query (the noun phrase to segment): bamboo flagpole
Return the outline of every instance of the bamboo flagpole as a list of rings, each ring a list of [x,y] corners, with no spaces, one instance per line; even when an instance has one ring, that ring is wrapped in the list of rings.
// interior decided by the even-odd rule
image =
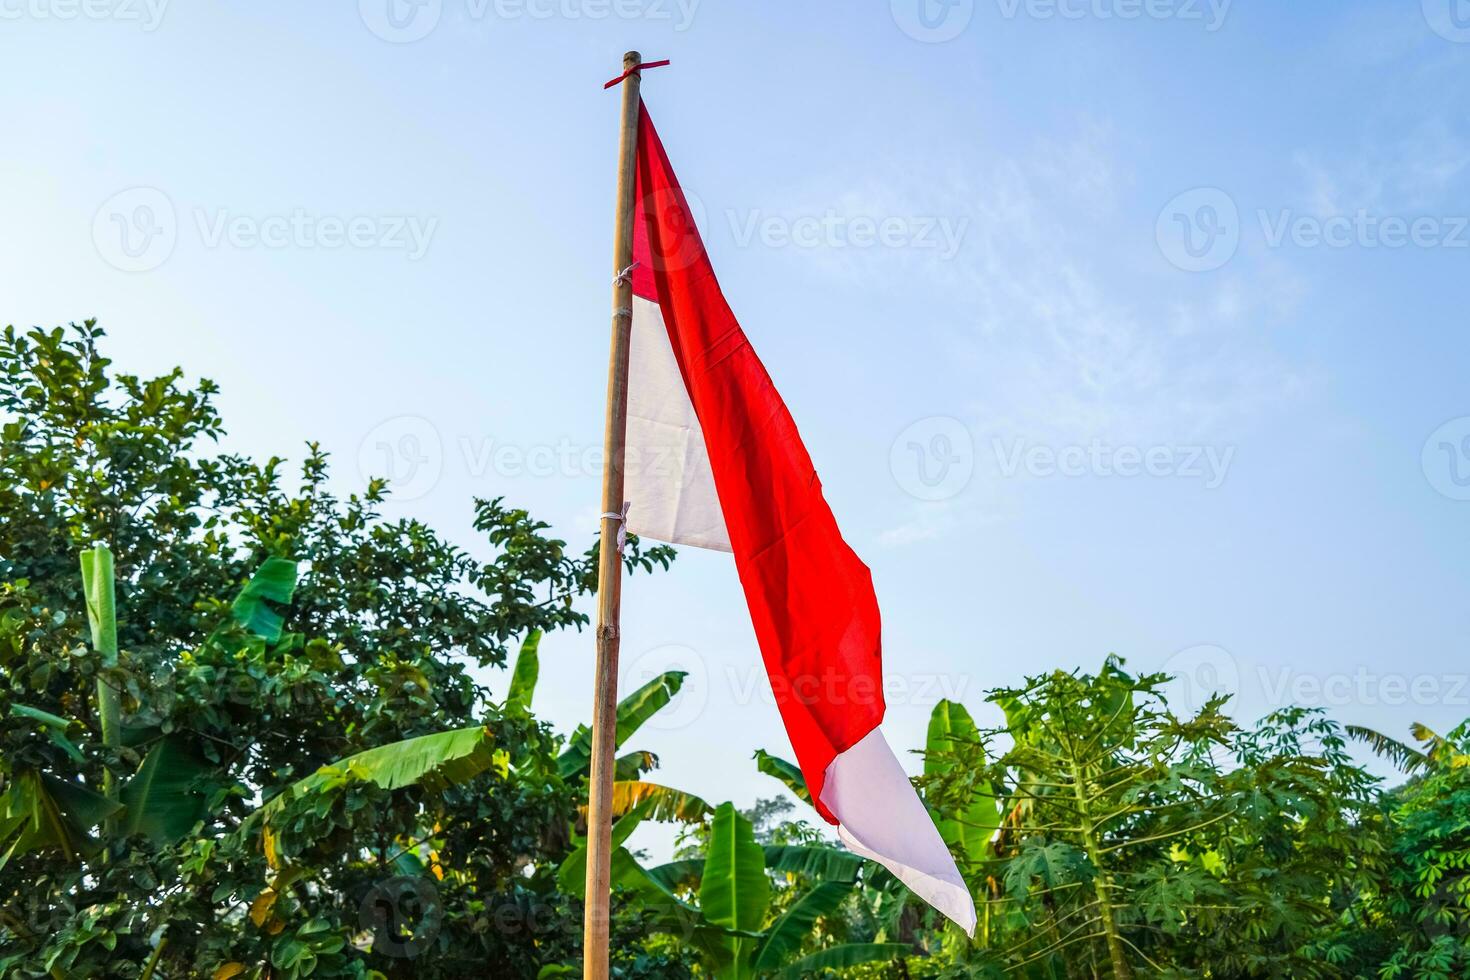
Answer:
[[[584,928],[584,980],[607,980],[609,971],[611,808],[614,777],[620,605],[622,569],[619,541],[624,508],[624,457],[632,296],[629,274],[633,249],[636,140],[638,126],[641,55],[636,50],[624,54],[623,96],[616,196],[612,330],[604,443],[601,530],[598,569],[598,595],[592,743],[587,830],[588,846],[586,876]]]

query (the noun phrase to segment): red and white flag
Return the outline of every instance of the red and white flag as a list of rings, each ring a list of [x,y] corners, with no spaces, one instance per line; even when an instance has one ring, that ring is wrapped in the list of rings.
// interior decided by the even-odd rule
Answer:
[[[721,293],[687,203],[645,106],[640,104],[637,148],[632,317],[628,391],[626,489],[628,530],[657,540],[732,552],[776,701],[815,805],[850,849],[883,865],[931,905],[973,934],[975,906],[947,848],[879,728],[884,713],[879,612],[869,570],[843,540],[795,423]]]

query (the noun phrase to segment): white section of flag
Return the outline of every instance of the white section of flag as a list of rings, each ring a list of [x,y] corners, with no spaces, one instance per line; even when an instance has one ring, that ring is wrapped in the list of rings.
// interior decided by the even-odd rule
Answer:
[[[731,551],[702,431],[677,363],[659,305],[634,295],[630,345],[625,480],[629,531],[655,540],[722,551]],[[856,744],[836,757],[828,767],[821,801],[839,821],[838,835],[849,849],[884,866],[916,894],[973,935],[977,917],[972,898],[930,816],[880,730],[876,728]]]
[[[630,502],[627,525],[630,532],[656,540],[728,552],[732,550],[715,486],[704,437],[679,369],[659,305],[636,295],[632,300],[626,440],[625,498]]]
[[[821,800],[839,821],[838,834],[849,849],[884,866],[917,895],[973,935],[977,920],[973,899],[937,829],[879,728],[875,728],[855,745],[836,756],[827,769]]]

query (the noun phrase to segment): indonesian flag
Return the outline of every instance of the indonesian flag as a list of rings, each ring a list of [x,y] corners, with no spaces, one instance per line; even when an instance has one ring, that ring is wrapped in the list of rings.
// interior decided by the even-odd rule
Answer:
[[[645,106],[639,105],[625,480],[628,530],[656,540],[732,552],[777,704],[816,808],[850,849],[885,866],[922,898],[973,935],[976,917],[972,898],[933,822],[879,728],[884,713],[879,612],[869,570],[843,540],[791,415],[724,299],[688,206]]]

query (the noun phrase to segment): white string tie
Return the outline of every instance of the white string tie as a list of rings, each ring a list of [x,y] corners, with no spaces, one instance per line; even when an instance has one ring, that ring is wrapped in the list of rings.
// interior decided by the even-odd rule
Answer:
[[[630,502],[625,500],[621,513],[613,512],[601,513],[600,518],[618,521],[618,530],[616,543],[619,556],[623,556],[627,538],[627,517],[630,507]]]
[[[638,266],[638,262],[634,261],[615,276],[613,282],[615,286],[620,285],[631,285],[631,278],[633,270]]]

